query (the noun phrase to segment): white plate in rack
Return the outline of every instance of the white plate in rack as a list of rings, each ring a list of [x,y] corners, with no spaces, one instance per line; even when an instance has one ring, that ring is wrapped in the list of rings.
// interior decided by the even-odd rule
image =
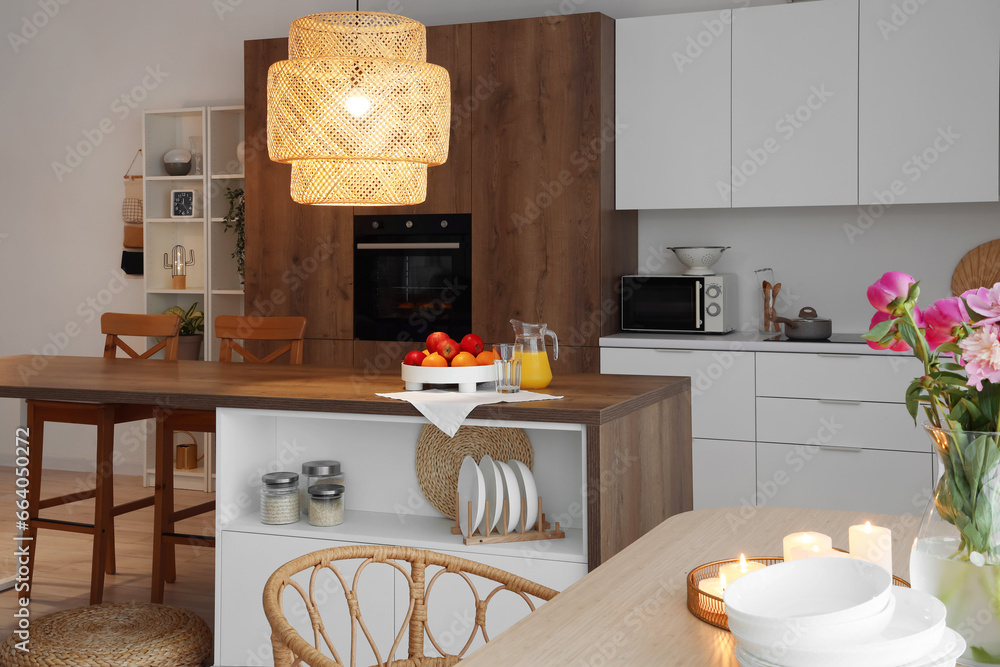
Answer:
[[[514,532],[515,527],[518,525],[520,517],[521,499],[520,487],[516,476],[510,465],[500,461],[495,462],[501,471],[503,479],[504,497],[507,501],[508,507],[508,518],[507,533]]]
[[[475,393],[477,383],[492,382],[496,380],[496,372],[494,366],[440,367],[434,367],[412,366],[401,363],[401,377],[404,382],[406,391],[420,391],[432,385],[457,385],[457,390],[461,393]]]
[[[531,472],[527,465],[517,460],[511,460],[509,463],[517,479],[521,496],[525,501],[524,530],[529,532],[534,525],[538,517],[538,495],[535,481]],[[519,519],[516,528],[519,532],[521,523]]]
[[[501,518],[504,493],[504,484],[501,471],[489,455],[484,455],[479,464],[485,483],[485,500],[489,500],[489,515],[484,512],[484,516],[479,526],[481,536],[488,536]]]
[[[471,456],[465,456],[460,471],[458,484],[459,502],[458,515],[461,530],[466,537],[472,537],[469,529],[470,523],[474,531],[482,520],[485,512],[485,504],[486,492],[485,481],[479,467]],[[472,514],[470,519],[470,501]]]

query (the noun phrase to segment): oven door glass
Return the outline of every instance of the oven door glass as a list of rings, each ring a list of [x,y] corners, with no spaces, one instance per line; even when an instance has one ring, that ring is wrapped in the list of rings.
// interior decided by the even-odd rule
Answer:
[[[431,332],[441,330],[448,332],[452,337],[463,336],[471,330],[471,281],[468,242],[446,236],[424,237],[409,236],[403,240],[382,237],[373,242],[357,241],[355,255],[355,337],[362,340],[379,340],[422,341]]]
[[[623,295],[622,328],[626,331],[704,331],[704,324],[702,314],[703,280],[690,278],[655,276],[646,277],[624,276],[622,280]]]

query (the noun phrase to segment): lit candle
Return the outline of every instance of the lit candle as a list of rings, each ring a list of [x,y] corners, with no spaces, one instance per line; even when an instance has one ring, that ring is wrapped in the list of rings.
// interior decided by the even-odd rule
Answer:
[[[892,574],[892,544],[891,531],[885,527],[872,526],[869,521],[862,525],[857,525],[849,527],[849,551],[852,558],[868,561],[881,566]]]
[[[817,544],[810,547],[793,547],[790,551],[790,556],[787,560],[794,560],[829,557],[838,558],[849,558],[849,554],[832,549],[821,549]]]
[[[793,554],[793,549],[804,547],[811,550],[814,546],[821,550],[828,550],[832,548],[832,539],[828,536],[824,534],[815,532],[801,532],[788,535],[783,538],[783,557],[785,561],[795,560],[795,554]]]
[[[739,562],[720,566],[720,578],[724,578],[723,590],[728,586],[741,577],[753,571],[765,567],[764,564],[751,561],[747,562],[744,554],[741,554]]]
[[[721,599],[723,597],[724,589],[723,579],[720,577],[713,577],[711,578],[707,578],[699,582],[699,590],[707,594],[712,595]]]

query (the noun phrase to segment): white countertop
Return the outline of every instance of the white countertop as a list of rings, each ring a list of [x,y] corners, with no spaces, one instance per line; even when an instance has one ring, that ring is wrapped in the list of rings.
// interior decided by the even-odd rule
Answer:
[[[717,350],[735,350],[757,352],[787,352],[867,355],[883,355],[898,354],[911,357],[911,352],[901,353],[884,350],[876,350],[869,347],[859,334],[847,334],[835,333],[834,338],[846,339],[851,336],[856,336],[860,343],[825,341],[792,341],[780,335],[780,340],[772,340],[777,334],[766,334],[754,332],[732,332],[728,334],[704,334],[686,333],[668,334],[622,333],[600,338],[600,347],[664,349]]]

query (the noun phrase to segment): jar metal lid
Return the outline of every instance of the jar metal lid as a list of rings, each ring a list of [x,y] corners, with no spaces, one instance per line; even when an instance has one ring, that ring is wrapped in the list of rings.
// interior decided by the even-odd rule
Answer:
[[[335,499],[343,496],[345,489],[343,485],[327,483],[313,485],[308,488],[308,492],[312,498],[323,499]]]
[[[318,460],[307,462],[302,464],[302,473],[306,475],[314,476],[335,475],[341,473],[341,462],[333,460]]]
[[[263,475],[261,479],[264,484],[270,487],[289,487],[297,484],[298,480],[298,474],[293,472],[271,472]]]

